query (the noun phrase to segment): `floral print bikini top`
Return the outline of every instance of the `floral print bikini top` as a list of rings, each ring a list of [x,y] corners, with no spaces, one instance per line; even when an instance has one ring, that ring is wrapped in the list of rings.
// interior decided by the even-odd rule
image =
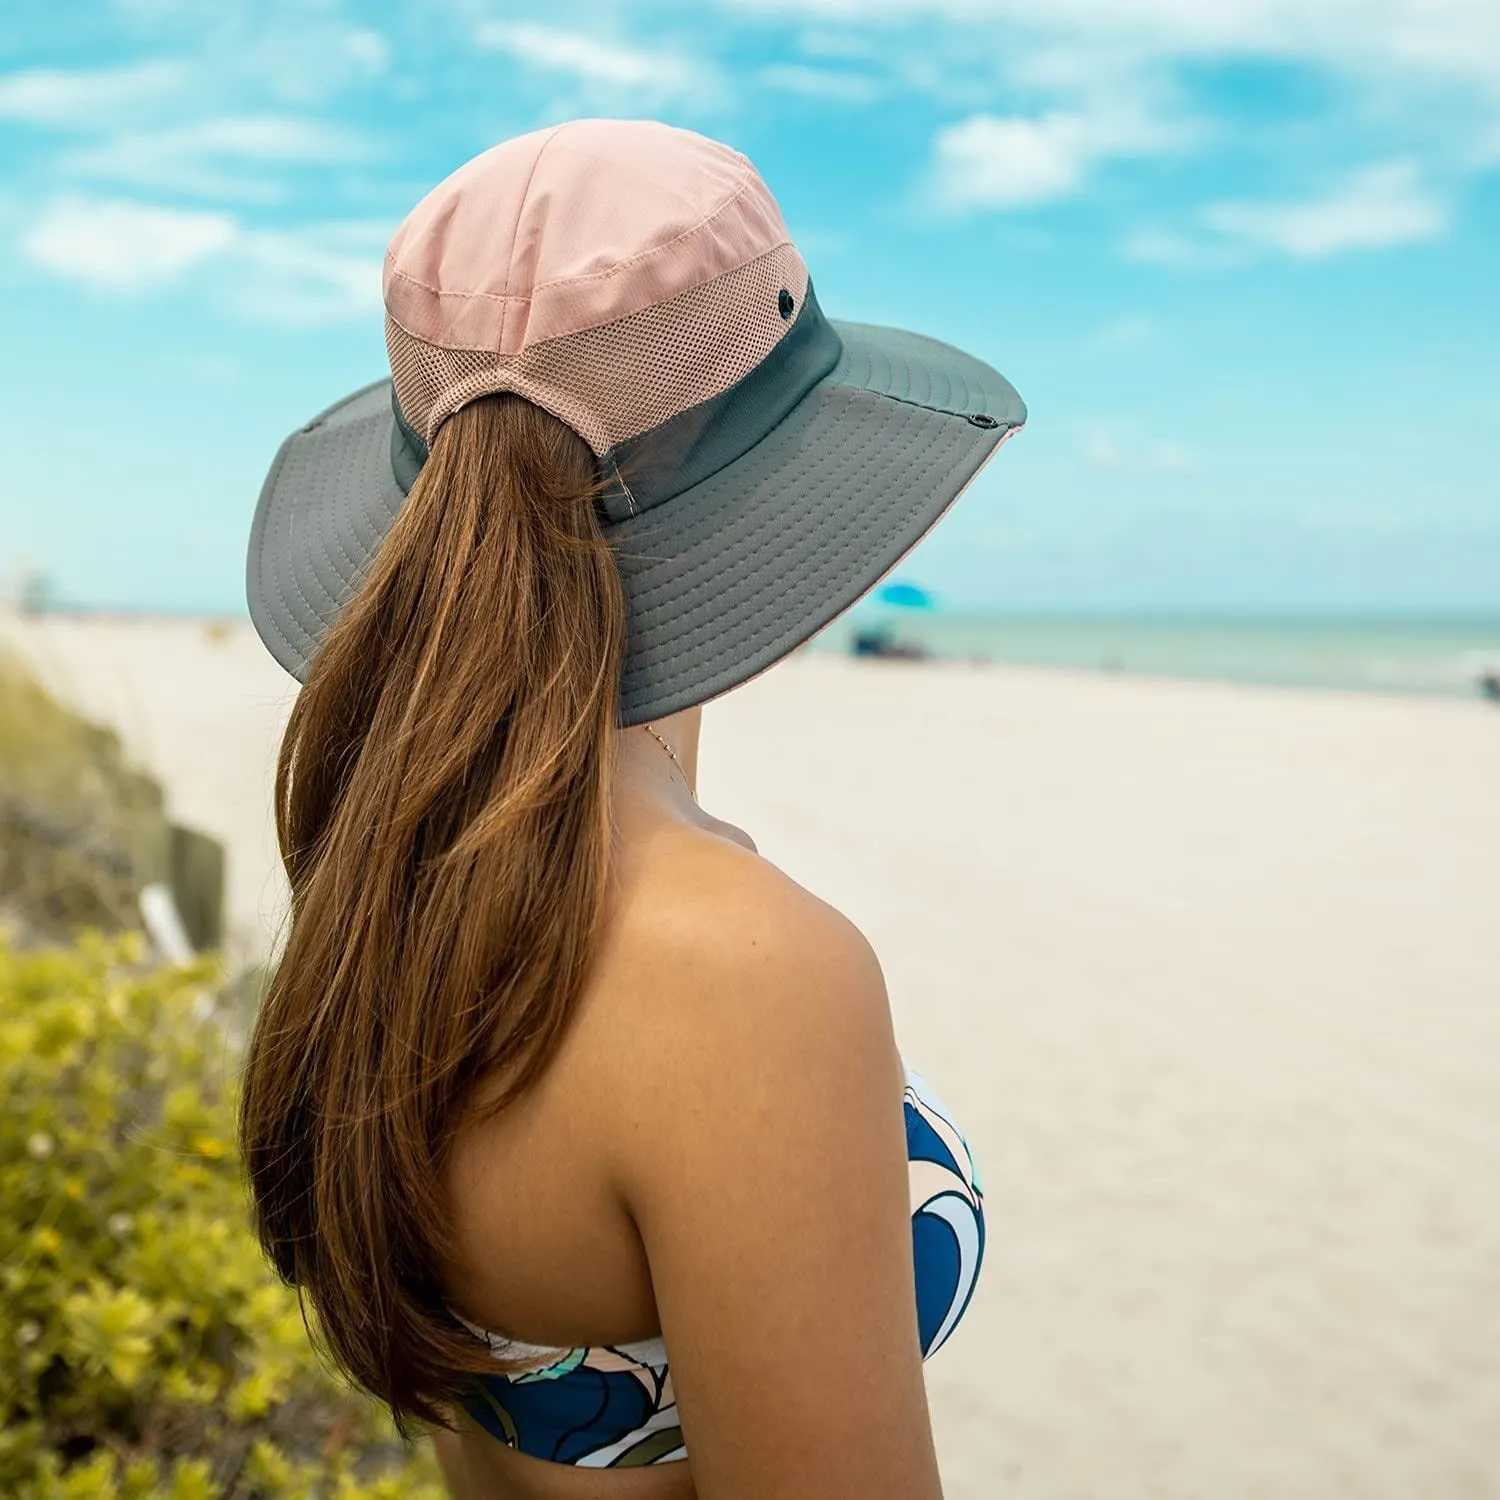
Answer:
[[[514,1376],[499,1372],[478,1377],[464,1403],[467,1412],[495,1438],[533,1457],[585,1468],[638,1467],[686,1459],[687,1453],[678,1419],[666,1349],[662,1340],[559,1351],[529,1346],[473,1329],[510,1358],[553,1355],[550,1364]],[[967,1308],[982,1261],[985,1237],[981,1186],[967,1143],[929,1086],[907,1067],[904,1108],[911,1200],[917,1312],[924,1359],[944,1342]]]

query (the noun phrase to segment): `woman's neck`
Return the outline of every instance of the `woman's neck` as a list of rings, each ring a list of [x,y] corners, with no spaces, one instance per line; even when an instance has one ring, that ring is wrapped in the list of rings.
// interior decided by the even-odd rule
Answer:
[[[617,775],[623,789],[677,806],[685,795],[689,802],[696,805],[699,736],[701,724],[701,707],[694,707],[621,731],[618,737],[619,755]]]
[[[619,732],[616,778],[617,823],[623,832],[645,829],[661,818],[688,824],[756,852],[754,840],[743,830],[704,811],[697,801],[698,755],[701,709],[696,706]]]

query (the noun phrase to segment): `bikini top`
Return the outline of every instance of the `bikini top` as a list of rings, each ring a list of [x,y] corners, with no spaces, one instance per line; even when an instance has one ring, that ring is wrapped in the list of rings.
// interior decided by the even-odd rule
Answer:
[[[586,1468],[637,1467],[686,1459],[687,1453],[678,1419],[666,1348],[660,1338],[634,1343],[559,1350],[526,1345],[468,1325],[505,1358],[550,1358],[543,1366],[514,1375],[498,1372],[477,1377],[463,1403],[467,1411],[491,1436],[535,1458]],[[945,1341],[967,1308],[980,1269],[985,1239],[981,1184],[966,1142],[928,1084],[907,1067],[904,1103],[919,1332],[924,1360]]]

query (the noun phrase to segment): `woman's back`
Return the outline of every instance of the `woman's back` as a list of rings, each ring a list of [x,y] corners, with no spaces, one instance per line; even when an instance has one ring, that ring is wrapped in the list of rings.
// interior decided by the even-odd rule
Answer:
[[[757,1201],[786,1203],[796,1186],[756,1172],[779,1158],[768,1135],[757,1141],[756,1119],[795,1098],[798,1089],[778,1087],[778,1064],[786,1064],[784,1004],[798,1008],[802,1024],[861,1031],[887,1106],[900,1097],[901,1071],[877,974],[859,936],[840,916],[758,856],[748,836],[699,812],[663,753],[626,740],[638,778],[622,777],[615,895],[573,1024],[542,1080],[515,1105],[462,1134],[447,1176],[458,1246],[451,1274],[454,1307],[478,1327],[550,1353],[649,1343],[664,1334],[637,1212],[654,1200],[663,1217],[703,1238],[721,1211],[704,1198],[703,1166],[753,1182]],[[600,1493],[596,1471],[527,1459],[470,1420],[443,1448],[450,1470],[471,1475],[475,1492],[562,1499]],[[656,1462],[640,1475],[610,1475],[624,1499],[691,1495],[686,1464]],[[813,969],[794,990],[769,989],[754,978],[757,966],[784,967],[800,943],[814,950]],[[798,1403],[796,1371],[808,1352],[801,1332],[793,1349],[765,1353],[765,1377]],[[691,1305],[728,1306],[709,1263],[689,1257],[693,1288],[679,1298]],[[836,930],[852,973],[837,976],[837,995],[815,983],[815,970],[828,964],[827,934]],[[734,1343],[733,1313],[705,1325],[726,1347]],[[824,1097],[835,1098],[845,1083],[827,1074],[812,1081]],[[809,1383],[805,1399],[823,1408],[831,1393]],[[897,1299],[903,1316],[911,1306],[909,1271]],[[891,1210],[905,1220],[905,1191],[891,1196]],[[785,1474],[800,1472],[793,1452],[782,1453]],[[606,1422],[597,1434],[600,1448],[616,1437]],[[757,1325],[771,1310],[764,1301],[754,1310]]]
[[[278,835],[293,894],[290,931],[248,1050],[240,1130],[261,1240],[280,1274],[303,1289],[337,1362],[405,1424],[453,1424],[440,1441],[456,1487],[472,1495],[679,1497],[693,1489],[704,1500],[936,1500],[939,1488],[920,1366],[964,1311],[984,1244],[979,1189],[959,1133],[897,1053],[879,964],[850,923],[759,858],[747,837],[701,813],[691,793],[700,705],[766,669],[855,601],[920,538],[1025,416],[1014,390],[982,362],[928,338],[826,319],[773,199],[749,161],[726,146],[649,121],[575,121],[505,143],[463,167],[425,198],[392,237],[384,281],[392,380],[352,394],[289,437],[266,480],[251,533],[251,614],[271,651],[305,683],[288,725],[276,781]]]
[[[648,1266],[621,1188],[622,1147],[637,1141],[668,1150],[680,1124],[650,1092],[661,1084],[663,1056],[688,1044],[710,996],[693,1008],[678,998],[688,975],[685,959],[716,941],[730,941],[757,889],[794,905],[815,900],[755,854],[752,844],[698,812],[663,754],[658,767],[632,743],[644,787],[624,786],[617,796],[617,858],[611,899],[592,964],[567,1034],[537,1084],[499,1114],[473,1123],[460,1135],[446,1178],[457,1232],[452,1301],[470,1321],[540,1347],[636,1342],[660,1334]],[[476,1106],[506,1080],[498,1077],[476,1091]]]

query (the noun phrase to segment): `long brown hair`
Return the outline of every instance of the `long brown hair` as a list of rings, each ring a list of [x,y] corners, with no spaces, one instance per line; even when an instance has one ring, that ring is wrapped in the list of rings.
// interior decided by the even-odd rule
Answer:
[[[495,1367],[488,1350],[446,1311],[439,1274],[453,1246],[441,1168],[479,1080],[498,1076],[506,1085],[489,1107],[500,1108],[532,1083],[563,1037],[603,911],[611,840],[610,767],[626,610],[618,572],[595,515],[595,463],[583,440],[555,418],[511,394],[475,400],[448,420],[365,580],[320,649],[284,735],[275,788],[278,838],[292,893],[288,940],[252,1034],[244,1074],[240,1129],[259,1239],[281,1276],[301,1290],[319,1340],[350,1377],[388,1403],[404,1432],[412,1417],[439,1422],[469,1372]]]

